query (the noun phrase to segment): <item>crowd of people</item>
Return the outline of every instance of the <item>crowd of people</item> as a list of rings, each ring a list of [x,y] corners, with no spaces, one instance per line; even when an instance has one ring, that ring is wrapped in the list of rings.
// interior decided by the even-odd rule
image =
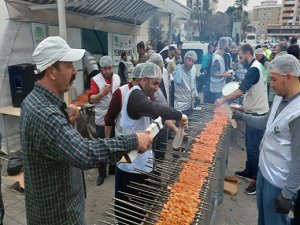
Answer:
[[[245,193],[251,195],[256,194],[258,213],[258,225],[277,225],[300,224],[299,215],[299,204],[300,196],[296,194],[300,186],[299,174],[300,170],[299,163],[299,145],[296,135],[299,129],[300,113],[299,103],[300,87],[299,79],[300,75],[299,52],[299,46],[295,43],[289,43],[285,41],[281,41],[271,49],[266,45],[253,47],[248,44],[244,44],[238,48],[231,44],[230,39],[221,37],[219,41],[217,51],[213,54],[209,53],[212,61],[209,76],[209,95],[217,107],[227,102],[229,103],[242,97],[243,110],[234,110],[233,119],[240,120],[246,123],[245,143],[247,155],[244,171],[235,171],[236,176],[251,180],[250,185],[245,189]],[[238,80],[240,84],[238,89],[225,96],[221,96],[220,92],[229,80]],[[288,214],[294,207],[294,219],[290,220]],[[238,51],[238,59],[234,53]],[[229,55],[230,63],[226,59]],[[231,67],[234,72],[230,71]]]
[[[232,118],[246,122],[245,142],[247,157],[244,171],[236,171],[236,176],[252,180],[244,193],[257,196],[258,225],[291,225],[287,215],[294,204],[295,216],[294,224],[299,224],[300,216],[300,198],[295,199],[300,185],[299,144],[297,136],[300,125],[300,81],[299,46],[282,41],[273,49],[263,46],[252,47],[246,43],[238,47],[229,37],[221,37],[217,43],[209,44],[207,53],[203,56],[200,77],[194,64],[198,56],[192,49],[182,55],[182,42],[177,43],[177,47],[170,46],[167,59],[152,50],[147,50],[143,41],[137,44],[138,60],[130,60],[134,67],[133,71],[128,70],[128,57],[126,53],[122,53],[117,75],[113,73],[113,59],[107,55],[100,58],[100,73],[91,78],[89,101],[95,105],[95,119],[97,138],[90,140],[83,138],[73,126],[80,113],[75,105],[66,105],[61,96],[70,89],[77,72],[73,62],[80,60],[85,53],[85,49],[72,49],[61,37],[51,36],[39,43],[32,55],[36,67],[37,81],[33,90],[22,103],[20,123],[21,143],[24,156],[26,214],[28,224],[33,225],[48,224],[85,224],[84,213],[86,191],[83,170],[94,168],[99,170],[97,185],[102,185],[108,172],[115,175],[115,188],[116,206],[121,212],[124,207],[130,210],[136,210],[123,204],[121,200],[132,201],[125,193],[137,195],[141,194],[127,187],[130,182],[147,183],[148,174],[153,172],[153,159],[164,160],[167,140],[169,133],[178,133],[178,126],[185,128],[188,124],[188,118],[200,101],[198,93],[203,91],[203,102],[213,104],[217,107],[236,100],[243,103],[243,111],[234,110]],[[161,116],[164,127],[154,139],[145,131],[152,121]],[[233,80],[239,82],[239,88],[225,97],[222,92],[225,85]],[[131,163],[120,163],[121,158],[127,158],[134,151],[139,153]],[[136,224],[142,221],[144,212],[141,211],[132,221]],[[122,212],[117,219],[119,224],[129,224]]]

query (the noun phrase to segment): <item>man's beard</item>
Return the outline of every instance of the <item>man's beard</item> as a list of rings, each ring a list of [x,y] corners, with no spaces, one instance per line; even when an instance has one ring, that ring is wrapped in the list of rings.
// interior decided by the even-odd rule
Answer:
[[[103,75],[104,77],[109,78],[113,76],[113,72],[112,72],[108,74],[104,74],[106,75],[103,74]]]
[[[247,62],[247,58],[243,63],[243,67],[247,69],[249,65],[248,60]]]
[[[187,71],[191,70],[193,66],[192,64],[191,66],[189,65],[190,66],[185,65],[184,66],[184,70]]]

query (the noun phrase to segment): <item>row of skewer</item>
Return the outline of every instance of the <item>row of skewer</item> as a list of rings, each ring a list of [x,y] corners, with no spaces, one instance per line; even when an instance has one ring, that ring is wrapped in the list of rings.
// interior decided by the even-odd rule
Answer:
[[[227,124],[227,120],[220,110],[212,114],[213,106],[203,106],[202,111],[195,111],[193,115],[189,118],[189,128],[187,131],[187,139],[185,143],[182,147],[178,159],[174,159],[171,154],[167,154],[164,160],[154,159],[149,159],[149,163],[155,164],[153,173],[149,173],[136,169],[137,173],[148,175],[147,184],[140,184],[132,181],[128,187],[143,195],[135,195],[130,193],[120,192],[130,198],[130,202],[125,201],[117,198],[113,198],[115,202],[122,203],[122,206],[110,202],[112,212],[106,212],[107,220],[98,220],[104,224],[116,224],[115,221],[122,219],[123,223],[136,225],[135,219],[139,218],[143,215],[143,225],[189,224],[199,224],[199,221],[207,221],[211,210],[212,210],[212,205],[210,197],[211,187],[215,179],[216,162],[220,159],[223,150],[218,143],[224,139],[223,131]],[[193,151],[195,146],[200,143],[202,147],[207,144],[203,143],[206,139],[201,138],[202,131],[206,129],[207,133],[212,131],[207,129],[207,125],[217,118],[218,119],[222,118],[222,122],[218,138],[215,142],[214,152],[210,156],[210,160],[199,157]],[[184,176],[183,171],[194,170],[190,172],[195,172],[195,166],[204,169],[203,174],[199,173],[197,178],[202,181],[189,182]],[[170,203],[172,198],[180,198],[178,205],[173,207]],[[175,187],[185,193],[174,193]],[[170,216],[171,212],[175,219],[166,219]],[[183,181],[188,184],[185,186],[179,183]],[[168,144],[168,149],[175,153],[170,149],[172,145]],[[194,168],[187,168],[193,164]],[[198,184],[193,188],[194,183]],[[217,126],[214,122],[212,126]],[[201,149],[199,149],[198,154],[200,153]],[[193,208],[189,207],[193,204]],[[214,135],[214,138],[218,137]],[[183,217],[189,217],[188,219]]]

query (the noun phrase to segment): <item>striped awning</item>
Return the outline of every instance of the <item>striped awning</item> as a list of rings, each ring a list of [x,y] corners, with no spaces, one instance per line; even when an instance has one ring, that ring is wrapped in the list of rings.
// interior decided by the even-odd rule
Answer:
[[[140,25],[148,19],[158,8],[153,5],[146,2],[142,0],[65,0],[65,9],[67,13],[73,13],[82,15],[88,17],[103,19],[108,19],[113,21],[125,23],[135,25]],[[23,0],[20,2],[26,2],[28,6],[37,9],[39,6],[43,6],[52,4],[56,4],[56,0]]]

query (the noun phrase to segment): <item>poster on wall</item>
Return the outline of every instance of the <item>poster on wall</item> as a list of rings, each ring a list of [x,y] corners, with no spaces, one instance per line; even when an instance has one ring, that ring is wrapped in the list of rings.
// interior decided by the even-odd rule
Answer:
[[[129,35],[127,35],[113,34],[113,59],[114,65],[118,65],[121,59],[121,54],[123,51],[127,52],[128,57],[127,58],[130,62],[131,58],[131,54],[132,56],[134,46],[133,41],[133,37]]]
[[[44,39],[47,37],[46,30],[46,26],[45,24],[35,23],[31,23],[32,31],[33,40],[34,46],[35,47]]]

